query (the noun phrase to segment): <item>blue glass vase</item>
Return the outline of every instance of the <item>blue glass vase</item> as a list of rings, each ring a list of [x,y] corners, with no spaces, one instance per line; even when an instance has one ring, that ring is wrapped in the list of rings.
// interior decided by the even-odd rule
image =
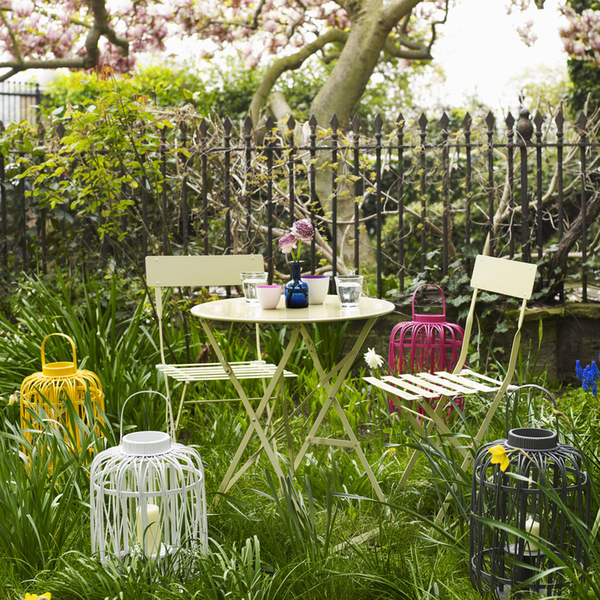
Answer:
[[[306,308],[308,305],[308,286],[306,282],[302,281],[301,274],[302,261],[290,262],[292,274],[291,280],[286,284],[285,291],[285,300],[286,308]]]

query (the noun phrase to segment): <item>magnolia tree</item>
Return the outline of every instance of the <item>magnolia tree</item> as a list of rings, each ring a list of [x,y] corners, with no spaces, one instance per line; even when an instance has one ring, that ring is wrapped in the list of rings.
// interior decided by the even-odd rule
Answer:
[[[255,92],[249,114],[255,124],[269,101],[274,85],[284,72],[301,68],[313,56],[332,66],[328,76],[312,101],[310,110],[321,127],[327,128],[334,113],[342,127],[347,124],[378,63],[383,60],[409,61],[431,59],[439,25],[443,24],[455,0],[0,0],[0,53],[5,59],[0,64],[6,70],[0,81],[29,68],[57,68],[90,69],[109,62],[118,72],[131,69],[137,53],[164,50],[166,38],[187,36],[211,42],[210,49],[235,48],[244,56],[250,69],[264,62],[264,75]],[[563,4],[566,23],[562,33],[566,49],[579,59],[600,62],[600,11],[586,10],[580,15]],[[354,210],[352,189],[339,189],[338,215],[341,222],[350,221]],[[320,169],[317,175],[315,193],[325,207],[332,190],[332,174]],[[532,0],[496,0],[505,2],[509,11],[526,11]],[[519,30],[526,43],[532,43],[531,23],[524,22]],[[269,106],[277,119],[292,111],[284,103],[283,107]],[[542,8],[545,0],[534,0],[537,7]]]
[[[311,56],[318,55],[325,63],[334,63],[330,74],[313,101],[311,109],[321,124],[326,124],[335,112],[342,124],[347,122],[378,62],[387,58],[404,61],[431,59],[438,26],[443,23],[452,4],[458,0],[288,0],[0,0],[0,67],[4,68],[0,81],[29,68],[54,68],[90,69],[109,61],[117,71],[127,71],[133,66],[137,53],[164,50],[166,38],[192,36],[212,42],[211,48],[234,47],[245,56],[249,68],[264,62],[267,68],[253,99],[250,112],[254,122],[267,103],[273,87],[280,75],[286,71],[300,68]],[[562,33],[567,50],[580,59],[600,61],[599,11],[589,10],[580,15],[563,5],[567,23]],[[497,0],[506,2],[509,11],[527,9],[532,0]],[[519,31],[527,42],[534,41],[528,23],[523,23]],[[539,8],[545,0],[534,0]]]

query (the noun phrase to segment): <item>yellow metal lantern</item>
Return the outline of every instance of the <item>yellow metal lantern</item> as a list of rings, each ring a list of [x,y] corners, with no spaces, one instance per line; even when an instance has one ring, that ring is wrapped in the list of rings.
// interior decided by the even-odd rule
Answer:
[[[35,373],[25,378],[21,385],[20,404],[21,428],[36,427],[35,423],[30,423],[32,411],[61,423],[71,434],[76,441],[78,450],[82,449],[79,429],[70,423],[68,405],[71,404],[75,412],[89,428],[98,430],[104,411],[104,396],[101,384],[96,374],[90,371],[77,369],[75,344],[70,337],[61,333],[53,333],[44,338],[41,345],[41,356],[42,372]],[[72,362],[45,363],[45,343],[52,336],[64,337],[70,342],[72,350]],[[88,391],[93,409],[93,423],[89,423],[85,408],[85,396]]]

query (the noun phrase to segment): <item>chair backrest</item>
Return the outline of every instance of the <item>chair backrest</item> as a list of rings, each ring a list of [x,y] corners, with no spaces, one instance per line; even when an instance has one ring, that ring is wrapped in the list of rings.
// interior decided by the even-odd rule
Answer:
[[[537,265],[519,262],[511,260],[478,255],[475,264],[471,281],[472,288],[528,300],[531,298],[537,270]]]
[[[507,383],[512,379],[520,342],[522,325],[525,313],[527,302],[532,296],[537,270],[537,265],[500,258],[478,255],[476,259],[471,282],[473,294],[470,308],[466,323],[462,349],[458,362],[453,372],[458,374],[465,364],[474,318],[474,312],[478,291],[481,290],[521,299],[522,302],[508,366],[505,379]]]
[[[264,271],[264,260],[262,255],[250,255],[186,256],[146,256],[146,273],[148,287],[197,286],[218,286],[241,285],[240,272]]]
[[[158,319],[161,359],[165,363],[163,340],[162,313],[162,287],[194,287],[242,285],[240,273],[245,272],[264,271],[264,262],[263,255],[250,255],[154,256],[146,256],[146,270],[147,286],[155,288],[156,310]],[[260,359],[260,349],[257,345],[257,349]]]

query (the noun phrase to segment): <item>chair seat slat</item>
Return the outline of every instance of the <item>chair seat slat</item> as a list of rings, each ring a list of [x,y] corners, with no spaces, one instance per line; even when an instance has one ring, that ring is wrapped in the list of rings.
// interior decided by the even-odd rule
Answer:
[[[230,379],[228,375],[219,363],[196,364],[176,365],[168,365],[162,364],[156,365],[157,369],[163,373],[179,381],[227,380]],[[243,363],[230,363],[234,374],[237,378],[244,379],[254,379],[271,378],[275,375],[276,369],[275,365],[255,361]],[[283,370],[283,377],[296,377],[296,374]]]

